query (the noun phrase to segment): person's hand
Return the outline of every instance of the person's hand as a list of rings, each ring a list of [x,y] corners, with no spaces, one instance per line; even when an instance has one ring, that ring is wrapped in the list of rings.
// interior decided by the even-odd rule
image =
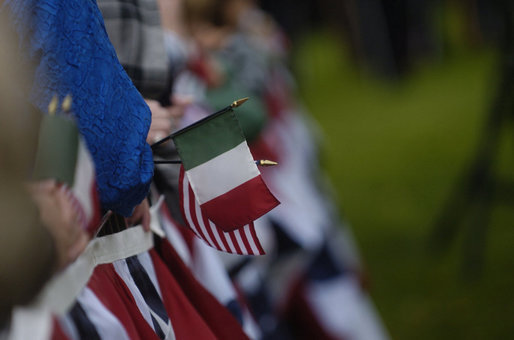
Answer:
[[[193,103],[193,99],[192,97],[187,95],[173,94],[171,97],[171,101],[173,105],[168,108],[170,115],[175,122],[178,122],[183,116],[187,107]],[[179,124],[174,124],[173,128],[174,127],[175,127]]]
[[[160,103],[154,100],[147,99],[145,100],[151,110],[152,116],[152,121],[147,138],[147,142],[151,144],[169,135],[174,130],[177,128],[179,120],[184,114],[185,108],[192,103],[192,99],[188,96],[172,95],[172,101],[173,105],[169,107],[164,107],[160,105]]]
[[[89,241],[89,237],[85,230],[80,226],[78,214],[68,196],[58,183],[54,180],[45,180],[29,185],[29,190],[40,212],[40,219],[53,237],[57,251],[58,261],[57,265],[59,270],[63,269],[77,258],[85,249]]]
[[[172,123],[172,117],[168,109],[161,106],[160,103],[154,100],[147,99],[145,100],[151,111],[152,117],[151,125],[147,137],[147,143],[151,144],[165,137],[170,134],[173,126]]]
[[[150,213],[148,200],[145,198],[139,205],[135,207],[133,213],[130,217],[126,218],[127,225],[130,226],[138,224],[142,224],[144,230],[148,232],[150,229]]]

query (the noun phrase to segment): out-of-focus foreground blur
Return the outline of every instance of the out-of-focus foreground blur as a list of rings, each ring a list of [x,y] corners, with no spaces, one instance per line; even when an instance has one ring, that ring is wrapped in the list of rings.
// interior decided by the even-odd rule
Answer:
[[[514,333],[514,294],[514,192],[512,182],[514,165],[512,120],[513,116],[514,6],[510,0],[464,0],[456,1],[401,0],[397,1],[331,0],[317,1],[271,0],[260,2],[285,27],[293,41],[294,71],[299,83],[299,92],[307,108],[318,122],[322,131],[324,167],[332,179],[340,209],[353,227],[371,278],[371,294],[392,337],[396,339],[501,339]]]

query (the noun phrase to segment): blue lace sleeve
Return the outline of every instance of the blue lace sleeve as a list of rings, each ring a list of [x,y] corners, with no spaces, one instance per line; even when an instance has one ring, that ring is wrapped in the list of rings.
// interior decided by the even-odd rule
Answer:
[[[37,66],[30,97],[31,101],[44,112],[52,96],[56,94],[61,98],[70,93],[73,97],[73,107],[80,131],[84,136],[94,159],[97,173],[97,182],[103,207],[127,216],[131,214],[133,209],[147,194],[153,174],[153,164],[151,151],[146,141],[151,118],[149,109],[118,61],[114,50],[108,38],[100,12],[94,0],[5,0],[2,10],[7,9],[10,13],[21,42],[21,47],[27,55],[27,62],[31,62]]]

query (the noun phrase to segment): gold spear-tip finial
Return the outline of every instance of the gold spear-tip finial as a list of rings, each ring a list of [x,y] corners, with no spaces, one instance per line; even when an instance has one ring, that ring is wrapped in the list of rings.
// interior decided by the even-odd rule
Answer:
[[[71,112],[72,102],[72,98],[70,94],[69,94],[67,95],[66,95],[62,102],[61,107],[63,111],[63,112],[67,113]]]
[[[231,108],[236,108],[240,106],[248,100],[249,100],[249,97],[247,97],[240,99],[236,100],[231,104]]]
[[[257,165],[265,167],[275,166],[279,164],[278,163],[270,160],[259,160]]]
[[[49,104],[48,105],[48,112],[50,116],[55,115],[56,111],[57,111],[58,101],[58,97],[55,95],[54,95],[51,100]]]

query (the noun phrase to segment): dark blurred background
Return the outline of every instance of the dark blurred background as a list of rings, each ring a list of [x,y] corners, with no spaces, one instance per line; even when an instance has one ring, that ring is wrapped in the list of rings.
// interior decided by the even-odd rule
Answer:
[[[514,169],[514,139],[512,119],[514,115],[514,1],[508,0],[260,0],[262,7],[271,13],[287,32],[292,42],[293,69],[297,78],[301,100],[320,125],[323,133],[323,166],[330,176],[339,199],[340,209],[352,225],[371,276],[371,293],[389,331],[394,339],[504,339],[514,334]]]

